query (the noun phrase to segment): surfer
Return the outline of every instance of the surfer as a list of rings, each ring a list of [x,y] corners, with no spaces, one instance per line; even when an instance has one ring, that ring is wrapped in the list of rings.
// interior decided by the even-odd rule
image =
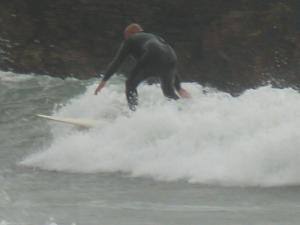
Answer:
[[[106,84],[106,83],[119,67],[126,57],[130,55],[134,57],[137,62],[129,74],[126,84],[126,95],[129,107],[131,110],[135,111],[138,101],[137,86],[143,81],[151,77],[158,77],[160,80],[162,91],[165,96],[171,99],[177,100],[179,98],[176,92],[183,98],[190,98],[190,93],[181,87],[180,80],[176,67],[177,61],[177,57],[175,52],[169,44],[162,38],[153,34],[144,32],[143,28],[138,24],[133,23],[126,27],[124,34],[124,39],[115,57],[108,67],[101,82],[99,84],[95,91],[96,96]]]

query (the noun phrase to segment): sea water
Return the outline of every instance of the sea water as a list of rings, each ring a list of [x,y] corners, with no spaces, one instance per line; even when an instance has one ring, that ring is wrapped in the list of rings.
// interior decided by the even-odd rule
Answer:
[[[24,75],[0,71],[0,224],[41,225],[120,225],[124,224],[167,225],[199,224],[214,225],[237,225],[300,224],[300,132],[300,94],[291,88],[277,89],[268,86],[246,91],[238,97],[193,83],[184,83],[184,87],[191,92],[192,99],[171,101],[163,97],[159,85],[150,85],[142,84],[139,88],[139,106],[137,112],[132,112],[128,109],[124,92],[124,78],[116,75],[96,97],[94,91],[99,80],[93,79],[83,81],[71,78],[64,80],[41,75]],[[91,119],[99,121],[99,126],[88,130],[37,118],[34,114],[45,114],[58,116]]]

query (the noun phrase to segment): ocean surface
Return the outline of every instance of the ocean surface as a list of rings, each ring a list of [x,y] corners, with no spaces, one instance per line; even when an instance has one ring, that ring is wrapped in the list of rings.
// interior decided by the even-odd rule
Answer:
[[[122,76],[115,76],[97,97],[93,93],[97,85],[98,79],[82,81],[70,78],[65,80],[41,75],[24,75],[0,71],[0,225],[266,225],[300,225],[300,93],[292,89],[276,89],[269,86],[247,91],[238,97],[193,83],[182,84],[194,97],[188,100],[170,101],[163,97],[159,85],[143,85],[139,86],[140,102],[138,110],[134,113],[128,110],[124,94],[124,84]],[[34,114],[42,114],[98,120],[98,126],[92,129],[81,129],[68,125],[37,118]]]

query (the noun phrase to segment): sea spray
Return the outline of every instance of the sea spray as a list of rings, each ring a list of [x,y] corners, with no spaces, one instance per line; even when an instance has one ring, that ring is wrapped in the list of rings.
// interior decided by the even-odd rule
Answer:
[[[170,101],[163,97],[159,85],[140,85],[139,90],[140,105],[134,114],[128,110],[124,94],[124,85],[116,83],[107,86],[97,97],[92,94],[97,84],[88,85],[85,93],[72,99],[64,106],[52,113],[55,115],[103,120],[107,123],[101,127],[85,131],[76,130],[72,127],[53,123],[49,123],[52,129],[53,141],[49,146],[25,158],[20,164],[24,166],[35,167],[42,169],[78,173],[122,172],[137,177],[150,177],[157,180],[168,181],[185,180],[189,182],[233,186],[275,186],[300,184],[299,174],[300,170],[300,136],[299,132],[300,120],[300,96],[298,92],[292,89],[276,89],[269,86],[247,91],[239,97],[233,97],[226,93],[204,88],[197,84],[183,84],[192,93],[193,98],[189,100]]]

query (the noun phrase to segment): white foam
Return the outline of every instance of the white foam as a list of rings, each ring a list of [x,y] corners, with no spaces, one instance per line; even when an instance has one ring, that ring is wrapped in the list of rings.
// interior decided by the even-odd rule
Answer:
[[[34,76],[35,75],[21,74],[17,74],[12,72],[8,72],[0,71],[0,81],[3,82],[12,82],[16,83],[17,82],[21,82],[32,79]]]
[[[54,140],[50,147],[28,157],[21,162],[22,165],[50,170],[86,173],[109,172],[121,171],[132,175],[168,181],[185,179],[190,182],[225,185],[270,186],[300,184],[300,136],[299,132],[300,122],[300,95],[293,89],[275,89],[268,86],[253,90],[249,90],[239,97],[232,97],[225,93],[210,90],[204,95],[202,86],[195,84],[185,84],[186,88],[192,92],[193,100],[169,101],[163,98],[159,86],[154,85],[140,87],[140,104],[138,110],[132,114],[127,108],[123,85],[110,85],[97,96],[92,95],[97,84],[88,87],[86,93],[72,100],[55,114],[62,116],[75,116],[87,118],[104,120],[108,123],[99,128],[81,132],[65,126],[53,125]]]

